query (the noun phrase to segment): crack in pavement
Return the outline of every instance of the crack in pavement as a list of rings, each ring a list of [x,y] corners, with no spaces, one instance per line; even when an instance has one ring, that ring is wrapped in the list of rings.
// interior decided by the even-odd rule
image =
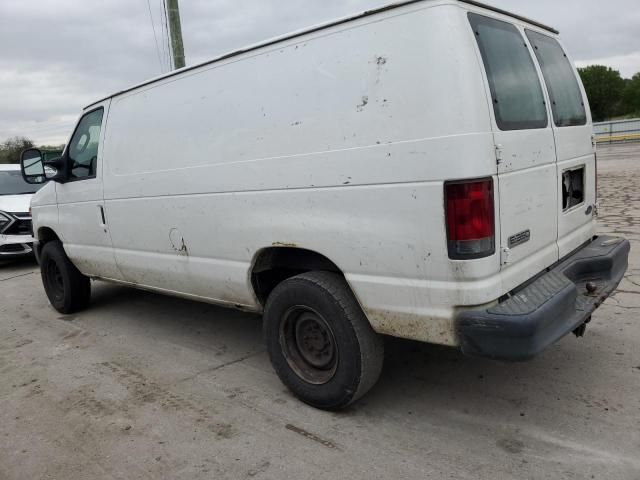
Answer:
[[[0,282],[2,282],[18,278],[23,277],[37,273],[39,271],[34,271],[23,274],[17,275],[2,279],[0,279]]]
[[[619,289],[618,288],[612,296],[618,293],[631,294],[640,295],[640,292],[638,291],[634,291]]]
[[[179,380],[172,384],[175,385],[191,380],[203,374],[210,373],[221,369],[234,364],[240,363],[246,360],[264,353],[267,351],[265,350],[261,350],[236,359],[221,364],[216,366],[205,369],[194,374],[190,376]]]

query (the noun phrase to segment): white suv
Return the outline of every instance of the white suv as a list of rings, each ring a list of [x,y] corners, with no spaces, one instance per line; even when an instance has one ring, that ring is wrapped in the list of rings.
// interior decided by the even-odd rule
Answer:
[[[0,260],[6,258],[33,254],[32,245],[33,241],[30,208],[31,197],[42,186],[27,183],[23,178],[19,165],[5,164],[0,164]]]

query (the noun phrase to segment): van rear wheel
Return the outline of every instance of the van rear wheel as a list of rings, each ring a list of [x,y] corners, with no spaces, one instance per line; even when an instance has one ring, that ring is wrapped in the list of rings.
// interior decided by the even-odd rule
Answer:
[[[374,332],[343,277],[332,272],[309,272],[288,279],[279,284],[269,296],[264,315],[264,334],[272,364],[281,381],[299,398],[306,403],[321,409],[336,410],[346,407],[362,397],[377,382],[383,364],[384,346],[382,337]]]
[[[69,259],[60,241],[50,241],[43,247],[40,255],[41,275],[45,291],[50,302],[55,309],[61,313],[66,314],[74,313],[87,307],[90,300],[91,290],[90,279],[82,274]]]

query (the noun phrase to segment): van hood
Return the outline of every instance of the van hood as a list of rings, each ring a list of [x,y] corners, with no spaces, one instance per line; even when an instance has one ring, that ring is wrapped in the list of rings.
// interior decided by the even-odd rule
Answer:
[[[24,213],[29,212],[31,200],[34,194],[24,194],[20,195],[0,195],[0,211],[11,213]]]

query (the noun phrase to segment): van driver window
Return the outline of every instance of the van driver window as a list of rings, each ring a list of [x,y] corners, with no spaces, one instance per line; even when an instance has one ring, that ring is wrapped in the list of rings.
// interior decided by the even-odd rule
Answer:
[[[74,179],[87,178],[92,178],[96,176],[97,160],[98,150],[103,114],[103,109],[98,109],[87,114],[81,119],[69,145],[70,177]]]

